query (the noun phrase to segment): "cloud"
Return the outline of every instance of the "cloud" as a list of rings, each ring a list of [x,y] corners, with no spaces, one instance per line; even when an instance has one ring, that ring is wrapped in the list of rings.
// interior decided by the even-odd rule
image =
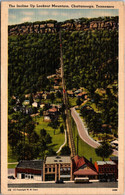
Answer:
[[[11,19],[16,19],[16,15],[12,14],[10,16]]]
[[[42,11],[38,11],[38,14],[41,15],[49,15],[51,12],[44,10]]]
[[[57,16],[60,15],[59,12],[54,11],[50,14],[53,16]]]
[[[65,13],[61,12],[60,15],[63,16],[68,16],[68,13]]]
[[[33,16],[35,14],[33,12],[25,11],[24,11],[20,14],[28,16]]]
[[[21,19],[21,22],[30,22],[32,18],[30,17],[25,17]]]

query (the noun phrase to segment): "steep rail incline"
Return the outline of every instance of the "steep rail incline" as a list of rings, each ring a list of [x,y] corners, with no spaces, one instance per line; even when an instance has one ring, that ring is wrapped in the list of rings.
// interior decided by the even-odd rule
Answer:
[[[71,150],[71,155],[72,157],[76,155],[75,146],[73,138],[72,130],[71,125],[70,112],[68,108],[68,100],[66,88],[64,76],[64,70],[63,57],[62,44],[61,31],[59,32],[60,46],[60,56],[61,72],[62,81],[63,93],[63,101],[65,106],[66,122],[68,136],[69,146]]]

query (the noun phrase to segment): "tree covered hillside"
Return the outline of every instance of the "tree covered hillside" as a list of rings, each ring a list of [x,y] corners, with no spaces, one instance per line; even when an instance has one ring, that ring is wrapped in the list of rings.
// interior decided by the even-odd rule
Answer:
[[[82,87],[87,93],[87,99],[78,98],[77,102],[83,103],[80,107],[81,111],[81,114],[86,121],[88,127],[90,132],[94,135],[97,133],[113,133],[117,138],[118,118],[118,30],[96,30],[92,31],[80,31],[68,32],[62,31],[63,46],[64,72],[67,88],[67,89],[72,90],[78,89]]]
[[[56,67],[57,69],[60,65],[59,40],[59,39],[58,34],[52,33],[54,34],[34,34],[15,36],[9,36],[8,51],[8,57],[9,55],[8,64],[8,68],[9,94],[10,96],[14,95],[19,96],[23,94],[32,93],[36,93],[37,91],[45,89],[47,87],[49,80],[47,80],[47,76],[52,74],[55,73]]]

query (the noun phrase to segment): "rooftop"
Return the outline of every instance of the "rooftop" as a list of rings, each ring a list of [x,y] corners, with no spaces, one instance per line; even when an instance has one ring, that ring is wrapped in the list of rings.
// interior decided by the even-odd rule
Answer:
[[[114,165],[116,164],[112,161],[97,161],[97,164],[100,165],[106,165],[106,164],[110,165]]]
[[[88,167],[94,171],[96,171],[96,170],[93,164],[91,163],[93,162],[88,161],[85,157],[81,157],[77,155],[73,158],[73,168],[75,172],[79,169],[84,165],[88,166]]]
[[[17,168],[25,168],[34,169],[41,170],[43,167],[43,160],[21,160],[16,167]]]
[[[117,156],[113,156],[109,158],[113,161],[118,161],[118,157]]]
[[[58,111],[57,108],[53,107],[54,108],[51,108],[47,111],[52,112],[57,112]]]
[[[84,169],[82,170],[78,170],[73,173],[75,175],[85,176],[86,175],[98,175],[97,172],[91,169]]]
[[[46,157],[46,162],[44,163],[49,164],[63,163],[71,163],[71,159],[70,156],[53,156],[49,157]]]

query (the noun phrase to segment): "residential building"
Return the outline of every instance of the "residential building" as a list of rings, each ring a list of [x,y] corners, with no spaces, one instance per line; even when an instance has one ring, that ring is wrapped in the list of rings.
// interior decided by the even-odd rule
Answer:
[[[99,161],[95,162],[95,167],[99,175],[99,179],[104,179],[102,178],[107,179],[113,179],[111,180],[115,179],[114,180],[118,178],[118,171],[116,163],[112,161]]]
[[[55,107],[53,107],[48,110],[48,111],[50,115],[57,115],[58,113],[58,109]]]
[[[74,178],[77,177],[88,177],[90,179],[96,179],[98,178],[98,174],[95,167],[92,163],[93,162],[89,161],[84,157],[80,157],[77,155],[72,159],[73,163],[73,174]]]
[[[43,102],[41,105],[40,103],[40,108],[42,108],[42,110],[45,106],[45,104]]]
[[[72,161],[70,156],[47,156],[44,163],[43,164],[43,181],[56,181],[62,179],[65,181],[66,180],[72,180]]]
[[[51,119],[50,115],[45,115],[44,117],[44,121],[47,122],[51,122]]]
[[[30,103],[30,101],[28,100],[24,100],[23,105],[29,105]]]
[[[42,182],[43,168],[43,161],[41,160],[21,160],[17,165],[15,169],[15,177],[17,177],[17,179],[28,179],[41,180]]]
[[[33,101],[32,106],[38,108],[39,107],[39,103],[38,102],[34,102]]]

